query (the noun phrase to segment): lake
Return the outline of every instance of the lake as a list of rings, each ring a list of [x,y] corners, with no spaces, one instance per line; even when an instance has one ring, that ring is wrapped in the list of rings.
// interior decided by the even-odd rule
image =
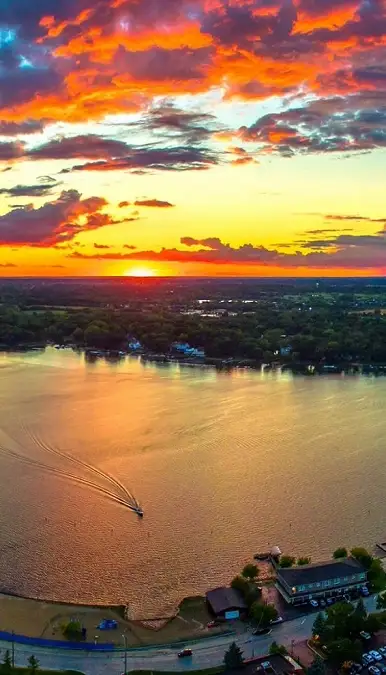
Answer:
[[[34,597],[88,603],[129,603],[133,617],[167,616],[182,598],[228,582],[254,554],[276,544],[286,553],[324,559],[338,546],[361,544],[371,547],[386,535],[385,475],[386,471],[386,379],[355,376],[295,377],[290,374],[265,374],[249,371],[218,372],[214,370],[144,364],[134,357],[114,363],[101,359],[87,364],[83,354],[49,348],[44,352],[0,355],[0,590]],[[125,504],[136,497],[146,514],[142,520]]]

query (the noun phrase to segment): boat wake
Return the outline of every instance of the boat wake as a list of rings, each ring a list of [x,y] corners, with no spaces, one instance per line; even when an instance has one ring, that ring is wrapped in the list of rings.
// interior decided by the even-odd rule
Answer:
[[[133,494],[115,477],[99,468],[94,466],[83,460],[75,457],[59,449],[54,448],[45,441],[40,438],[30,429],[22,424],[22,428],[24,432],[36,446],[45,452],[56,456],[67,461],[75,466],[80,466],[109,483],[110,487],[106,487],[97,482],[86,478],[79,475],[28,456],[23,453],[23,449],[19,442],[9,436],[5,433],[3,429],[0,429],[0,452],[26,465],[37,468],[61,477],[75,483],[86,487],[93,490],[102,496],[133,511],[139,515],[143,515],[142,510]]]

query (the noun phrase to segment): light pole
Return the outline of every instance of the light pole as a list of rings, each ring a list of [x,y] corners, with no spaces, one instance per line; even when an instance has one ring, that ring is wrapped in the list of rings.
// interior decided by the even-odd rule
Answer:
[[[123,633],[122,637],[124,641],[124,675],[128,674],[127,673],[127,635]]]

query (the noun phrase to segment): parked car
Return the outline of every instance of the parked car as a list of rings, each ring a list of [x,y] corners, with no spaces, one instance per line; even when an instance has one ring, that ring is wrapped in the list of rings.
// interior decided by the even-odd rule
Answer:
[[[370,665],[368,669],[368,671],[370,674],[371,675],[381,675],[381,672],[378,667],[374,665]]]
[[[377,662],[382,661],[383,657],[381,653],[375,650],[371,650],[369,653]]]
[[[215,620],[213,620],[207,623],[207,628],[213,628],[219,625],[219,622]]]
[[[319,601],[320,607],[325,608],[327,603],[326,602],[324,599],[322,599]]]
[[[118,628],[118,623],[116,620],[112,619],[103,619],[99,624],[96,629],[103,630],[114,630]]]
[[[178,652],[178,658],[181,658],[188,657],[192,656],[193,651],[189,648],[185,648]]]
[[[385,657],[386,655],[386,646],[383,646],[378,649],[378,651]]]
[[[283,617],[279,616],[275,619],[270,621],[270,625],[274,625],[279,624],[283,622]]]
[[[360,673],[363,669],[363,668],[362,664],[355,662],[351,664],[351,670],[355,673]]]
[[[334,605],[335,599],[331,597],[332,598],[327,598],[326,602],[327,604],[327,606],[331,606],[333,603]]]
[[[371,640],[371,636],[368,632],[364,631],[362,631],[360,632],[360,636],[363,640],[367,641]]]
[[[374,659],[370,654],[366,653],[362,655],[362,662],[364,666],[367,666],[374,662]]]
[[[319,607],[319,604],[317,600],[312,599],[311,601],[310,599],[310,603],[311,607],[315,608]]]
[[[383,674],[386,673],[386,664],[382,663],[378,663],[377,666]]]

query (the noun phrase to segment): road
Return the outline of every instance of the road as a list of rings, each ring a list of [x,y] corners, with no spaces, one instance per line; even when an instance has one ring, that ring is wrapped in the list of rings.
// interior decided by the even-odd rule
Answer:
[[[312,627],[315,619],[315,612],[275,626],[269,636],[254,636],[247,632],[238,637],[231,636],[208,638],[199,642],[192,646],[193,652],[193,658],[177,659],[177,652],[181,647],[171,648],[153,647],[146,649],[129,649],[127,655],[128,670],[138,669],[172,671],[190,671],[220,665],[223,661],[224,653],[232,641],[236,641],[242,650],[245,658],[249,658],[266,655],[273,640],[290,647],[292,642],[296,643],[308,638],[311,634]],[[41,667],[55,669],[71,669],[78,670],[88,675],[120,675],[124,670],[124,651],[118,651],[106,654],[102,653],[88,653],[75,651],[40,648],[34,648],[22,645],[15,645],[15,665],[26,665],[28,657],[33,653],[39,659]],[[376,605],[376,596],[364,600],[368,611],[375,611]],[[0,648],[2,652],[11,647],[10,643],[0,641]]]

